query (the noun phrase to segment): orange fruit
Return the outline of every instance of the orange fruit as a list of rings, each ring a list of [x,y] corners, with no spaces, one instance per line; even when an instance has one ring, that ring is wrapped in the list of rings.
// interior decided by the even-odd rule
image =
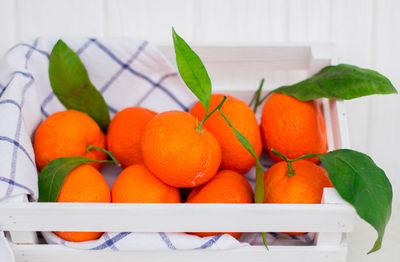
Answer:
[[[130,166],[130,165],[143,163],[140,145],[143,131],[147,124],[157,113],[141,107],[129,107],[115,114],[109,125],[107,133],[107,146],[121,164],[123,168]]]
[[[270,167],[264,174],[264,203],[305,204],[321,203],[322,196],[324,187],[331,187],[333,186],[325,170],[313,162],[306,160],[299,160],[291,163],[294,171],[294,175],[289,177],[287,175],[288,168],[286,162],[284,161],[279,162]],[[290,234],[295,235],[304,233],[292,232],[287,232]]]
[[[218,172],[210,181],[203,185],[193,188],[189,194],[186,203],[253,203],[253,191],[251,186],[247,180],[240,174],[234,171],[228,170],[224,170]],[[195,232],[194,234],[202,237],[216,235],[223,233],[207,232]],[[236,238],[240,237],[242,233],[240,232],[226,232]]]
[[[107,155],[97,150],[91,150],[90,152],[86,152],[86,146],[89,145],[105,148],[106,146],[106,141],[105,136],[95,121],[85,113],[74,110],[63,111],[57,112],[49,116],[45,121],[40,124],[35,133],[33,141],[33,146],[35,154],[35,160],[38,170],[42,169],[51,161],[57,158],[76,156],[82,156],[98,160],[103,160],[107,159]],[[104,165],[104,163],[90,163],[96,168],[101,169]]]
[[[111,191],[113,203],[180,203],[180,196],[179,191],[177,188],[167,185],[155,176],[142,164],[138,164],[136,165],[132,165],[122,171],[114,183]]]
[[[220,165],[221,159],[221,151],[218,142],[214,137],[206,128],[202,128],[202,133],[196,130],[196,119],[191,115],[185,112],[177,111],[167,111],[159,114],[152,119],[145,128],[142,138],[141,148],[144,162],[151,172],[164,182],[169,185],[177,187],[194,187],[205,183],[215,175]]]
[[[73,169],[66,177],[58,195],[57,202],[111,202],[111,196],[109,188],[105,179],[97,169],[88,164],[83,164]],[[79,242],[98,239],[104,233],[100,232],[53,232],[58,236],[63,239],[68,241]]]
[[[226,169],[235,171],[242,174],[247,173],[255,163],[255,161],[253,157],[240,142],[232,130],[221,115],[216,111],[212,116],[205,121],[204,125],[216,138],[220,144],[222,154],[221,169]],[[255,150],[258,156],[260,156],[262,149],[262,141],[256,117],[250,107],[243,101],[231,96],[227,95],[227,98],[221,109],[222,112],[236,129],[245,137],[247,138]],[[203,105],[199,101],[191,108],[190,113],[196,117],[201,121],[205,116],[206,111]],[[216,108],[222,100],[224,96],[223,94],[213,94],[210,101],[209,112]]]
[[[293,97],[278,93],[274,93],[266,101],[262,110],[261,125],[261,130],[264,146],[272,160],[276,162],[284,160],[272,153],[270,149],[275,149],[291,159],[299,157],[306,154],[312,154],[325,153],[327,150],[327,139],[324,119],[320,107],[317,106],[314,101],[303,102]],[[318,163],[319,159],[315,157],[308,160]]]

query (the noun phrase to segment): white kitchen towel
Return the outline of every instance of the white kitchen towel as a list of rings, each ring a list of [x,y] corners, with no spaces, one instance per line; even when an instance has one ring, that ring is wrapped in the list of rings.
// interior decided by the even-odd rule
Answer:
[[[183,233],[132,233],[128,232],[112,233],[105,233],[97,240],[83,242],[79,243],[75,242],[69,242],[61,239],[51,232],[41,232],[49,244],[60,244],[69,247],[80,249],[98,250],[107,249],[115,251],[138,250],[162,250],[169,249],[173,250],[202,249],[228,249],[249,245],[246,243],[241,243],[231,236],[226,234],[203,238]]]
[[[38,38],[33,41],[19,44],[9,50],[0,62],[0,165],[0,201],[19,194],[28,194],[33,202],[38,199],[37,173],[31,140],[37,126],[52,113],[65,109],[52,92],[49,81],[48,72],[49,56],[54,45],[58,39],[46,38]],[[143,106],[158,112],[169,110],[188,110],[195,101],[194,97],[177,74],[175,69],[160,52],[145,41],[123,38],[102,39],[86,38],[68,38],[63,40],[78,54],[85,66],[92,82],[105,98],[112,117],[118,111],[131,106]],[[142,249],[196,249],[207,248],[218,249],[233,248],[249,244],[239,242],[228,234],[205,238],[181,233],[106,233],[98,240],[79,243],[66,242],[50,232],[42,233],[48,242],[60,244],[71,247],[85,249],[135,250]],[[244,234],[242,238],[246,242],[257,243],[261,241],[260,234]],[[268,242],[272,244],[279,236],[275,234],[268,234]],[[254,174],[250,173],[248,178],[254,181]],[[302,242],[310,242],[307,236]]]

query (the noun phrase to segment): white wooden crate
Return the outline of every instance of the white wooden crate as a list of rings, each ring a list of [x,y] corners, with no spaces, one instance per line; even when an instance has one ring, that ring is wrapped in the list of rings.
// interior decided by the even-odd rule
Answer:
[[[143,261],[217,261],[221,260],[238,261],[250,260],[255,261],[309,261],[345,261],[347,252],[346,233],[352,231],[356,214],[354,208],[340,198],[335,189],[326,187],[321,204],[150,204],[67,203],[28,203],[25,196],[19,196],[0,203],[0,223],[2,230],[9,231],[10,243],[18,261],[122,261],[138,260]],[[266,88],[271,89],[283,84],[295,82],[334,62],[330,44],[304,45],[273,45],[264,46],[194,46],[207,68],[214,84],[214,91],[228,93],[244,100],[249,101],[261,77],[266,77]],[[318,232],[313,246],[271,246],[269,252],[262,246],[252,246],[229,250],[141,251],[93,251],[77,250],[56,245],[38,244],[34,231],[56,231],[159,232]],[[322,99],[327,130],[329,150],[349,147],[345,110],[343,101]],[[160,46],[160,48],[173,63],[174,60],[173,48],[169,46]]]

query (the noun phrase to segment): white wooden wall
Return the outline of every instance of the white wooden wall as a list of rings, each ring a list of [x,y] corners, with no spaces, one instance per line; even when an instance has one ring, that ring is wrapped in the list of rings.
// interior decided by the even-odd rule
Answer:
[[[188,42],[205,43],[227,42],[246,43],[330,41],[336,44],[338,61],[375,69],[389,77],[397,88],[400,89],[400,1],[392,0],[289,0],[280,1],[264,0],[141,0],[137,1],[119,0],[0,0],[0,55],[15,43],[39,36],[94,36],[98,37],[119,36],[130,36],[147,39],[154,42],[171,43],[170,33],[172,24]],[[394,187],[394,202],[392,219],[387,229],[382,251],[366,256],[366,252],[375,237],[375,233],[366,223],[359,221],[355,232],[350,235],[349,261],[399,261],[398,250],[400,246],[400,174],[400,96],[391,95],[370,97],[348,102],[347,107],[351,142],[354,149],[370,154],[373,158],[387,173]]]

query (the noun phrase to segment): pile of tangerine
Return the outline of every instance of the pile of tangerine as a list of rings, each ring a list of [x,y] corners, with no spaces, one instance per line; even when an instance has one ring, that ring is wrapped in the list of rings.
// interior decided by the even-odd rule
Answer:
[[[68,174],[60,190],[57,202],[102,202],[125,203],[181,203],[184,199],[184,203],[253,203],[254,194],[251,186],[244,176],[255,164],[255,160],[238,139],[220,114],[215,113],[198,129],[199,122],[205,117],[206,111],[203,105],[198,101],[189,112],[171,111],[157,113],[142,107],[131,107],[118,112],[111,121],[106,136],[101,130],[95,121],[86,114],[72,109],[55,113],[48,117],[36,130],[33,142],[37,167],[40,172],[50,161],[61,157],[82,156],[98,160],[105,160],[108,155],[98,150],[86,151],[88,145],[107,149],[113,153],[124,169],[119,175],[113,185],[111,191],[101,173],[104,163],[94,163],[80,165]],[[325,170],[318,166],[319,158],[310,158],[293,162],[294,175],[288,176],[288,168],[283,159],[272,153],[270,149],[275,149],[290,158],[296,158],[306,154],[326,153],[327,143],[325,125],[321,109],[314,101],[304,102],[283,94],[277,93],[270,96],[264,103],[260,127],[252,110],[244,101],[228,95],[221,109],[223,113],[237,130],[250,142],[259,157],[264,148],[275,164],[266,171],[264,177],[265,203],[320,203],[324,187],[332,186]],[[60,237],[68,241],[80,242],[97,239],[101,236],[102,232],[54,232]],[[209,112],[218,106],[225,95],[215,93],[211,98]],[[221,233],[195,233],[199,236],[210,236]],[[242,233],[230,232],[235,238],[239,238]]]

